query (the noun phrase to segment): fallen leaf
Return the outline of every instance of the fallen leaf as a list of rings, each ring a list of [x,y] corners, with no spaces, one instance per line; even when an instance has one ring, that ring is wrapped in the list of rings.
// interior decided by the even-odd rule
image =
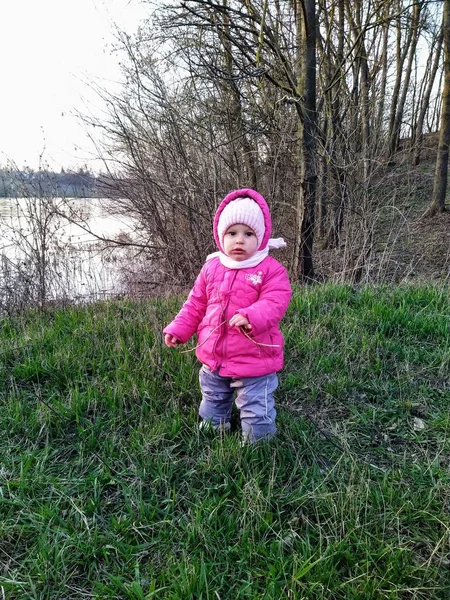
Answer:
[[[414,417],[413,426],[414,431],[420,431],[424,429],[425,429],[426,426],[424,421],[421,419],[417,417]]]

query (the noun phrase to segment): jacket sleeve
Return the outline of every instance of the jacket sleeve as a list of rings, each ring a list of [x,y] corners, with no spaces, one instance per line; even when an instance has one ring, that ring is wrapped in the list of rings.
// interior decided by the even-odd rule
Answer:
[[[197,330],[199,325],[205,314],[207,305],[205,266],[203,267],[195,282],[195,283],[187,299],[174,319],[163,331],[164,334],[169,334],[178,338],[183,343],[187,342]]]
[[[237,311],[240,314],[245,315],[252,327],[251,335],[256,336],[278,325],[286,312],[292,295],[292,291],[286,269],[280,263],[271,273],[267,273],[266,278],[262,285],[259,297],[257,301],[248,307]]]

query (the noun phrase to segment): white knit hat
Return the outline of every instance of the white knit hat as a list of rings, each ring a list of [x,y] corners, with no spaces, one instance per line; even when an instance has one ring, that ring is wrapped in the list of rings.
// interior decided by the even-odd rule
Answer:
[[[217,232],[221,244],[223,247],[223,239],[226,232],[231,225],[244,224],[251,228],[255,233],[257,238],[258,244],[257,248],[259,249],[263,239],[265,231],[265,225],[263,212],[256,201],[248,197],[239,197],[227,204],[220,215],[217,226]]]

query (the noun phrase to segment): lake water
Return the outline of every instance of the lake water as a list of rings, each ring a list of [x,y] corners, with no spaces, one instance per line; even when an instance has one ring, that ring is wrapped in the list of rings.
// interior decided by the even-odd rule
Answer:
[[[99,240],[97,236],[113,240],[120,236],[133,236],[133,222],[114,214],[114,206],[111,201],[104,199],[53,199],[49,201],[24,198],[12,199],[0,197],[0,256],[1,260],[0,279],[14,276],[23,279],[27,273],[38,273],[37,265],[41,260],[43,247],[45,250],[49,297],[94,298],[111,296],[124,291],[120,276],[125,262],[129,257],[129,252]]]

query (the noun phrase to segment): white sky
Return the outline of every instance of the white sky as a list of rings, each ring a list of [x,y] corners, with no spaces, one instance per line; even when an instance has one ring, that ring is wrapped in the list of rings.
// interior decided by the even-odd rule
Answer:
[[[118,57],[110,51],[114,40],[114,24],[129,32],[135,31],[141,19],[149,13],[149,7],[138,0],[0,0],[0,165],[4,166],[11,160],[20,168],[24,166],[38,168],[40,154],[50,168],[58,170],[61,166],[72,169],[85,164],[92,168],[98,166],[93,160],[93,147],[75,115],[76,109],[86,112],[86,104],[101,107],[100,101],[87,84],[93,81],[107,88],[119,80]]]
[[[41,155],[43,163],[56,170],[86,165],[96,171],[102,164],[94,160],[95,151],[75,113],[93,111],[101,114],[101,102],[87,83],[94,82],[104,88],[111,89],[119,79],[118,56],[111,51],[114,41],[115,23],[122,30],[132,33],[136,30],[140,21],[149,15],[151,8],[149,0],[0,0],[0,167],[12,161],[20,168],[27,166],[38,169]]]

